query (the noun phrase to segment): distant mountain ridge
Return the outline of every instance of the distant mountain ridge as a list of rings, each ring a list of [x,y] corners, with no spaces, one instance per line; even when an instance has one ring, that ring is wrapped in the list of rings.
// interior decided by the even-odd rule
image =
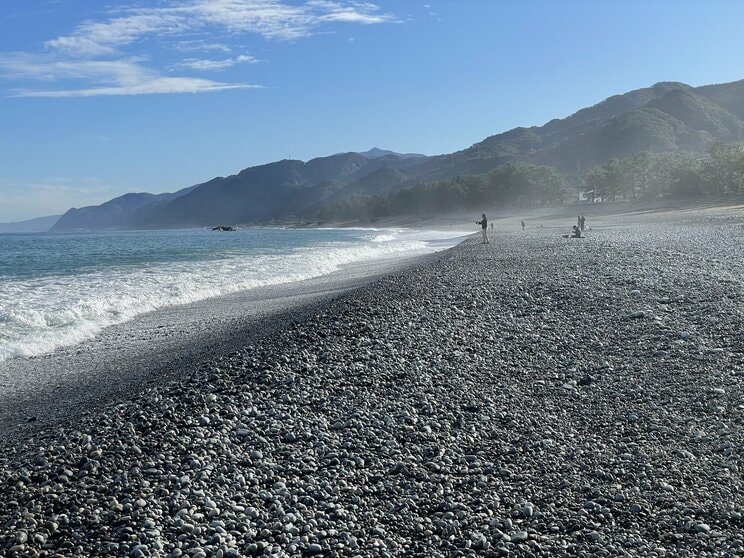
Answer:
[[[369,158],[375,158],[388,156],[392,155],[403,159],[414,158],[422,158],[427,157],[423,154],[411,153],[398,153],[393,151],[381,149],[375,147],[365,152],[360,152],[359,154]]]
[[[104,229],[109,230],[135,228],[141,214],[146,214],[154,210],[161,205],[169,203],[193,190],[196,186],[181,189],[175,193],[168,193],[155,195],[147,193],[128,193],[108,201],[98,206],[89,206],[78,209],[74,208],[69,210],[57,220],[51,231],[92,230]]]
[[[576,178],[580,170],[607,163],[609,159],[630,156],[642,151],[665,152],[685,151],[702,152],[716,142],[738,142],[744,140],[744,85],[743,81],[697,87],[677,82],[661,82],[652,86],[613,96],[564,118],[551,120],[542,126],[520,127],[489,137],[461,151],[431,157],[412,153],[402,154],[377,148],[362,153],[350,152],[304,161],[284,160],[248,168],[232,176],[216,178],[171,194],[127,194],[98,206],[70,210],[55,224],[52,230],[159,228],[269,222],[278,219],[313,218],[323,206],[359,196],[385,195],[421,182],[430,182],[464,175],[486,173],[505,163],[519,161],[553,166],[569,178]]]
[[[58,221],[61,216],[59,215],[53,215],[15,222],[4,223],[0,223],[0,233],[31,233],[46,232]]]

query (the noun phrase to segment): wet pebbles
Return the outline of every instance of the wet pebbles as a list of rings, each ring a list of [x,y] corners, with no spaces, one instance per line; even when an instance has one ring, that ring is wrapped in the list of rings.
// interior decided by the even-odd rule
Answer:
[[[585,240],[567,241],[551,230],[499,234],[489,246],[470,241],[417,267],[334,300],[315,315],[290,323],[274,338],[223,357],[177,381],[144,389],[138,399],[106,407],[42,438],[5,450],[0,462],[0,555],[15,556],[235,557],[240,556],[744,556],[744,498],[740,454],[744,445],[744,298],[741,221],[721,218],[678,225],[664,224],[590,231]]]

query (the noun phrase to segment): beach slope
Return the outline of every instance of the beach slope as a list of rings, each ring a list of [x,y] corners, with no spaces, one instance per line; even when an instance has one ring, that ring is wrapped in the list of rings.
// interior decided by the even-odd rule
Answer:
[[[739,215],[638,216],[593,226],[584,239],[566,240],[554,229],[501,230],[487,246],[472,240],[408,269],[346,293],[285,324],[273,334],[204,365],[191,376],[144,388],[132,401],[106,406],[56,433],[53,440],[8,447],[0,464],[0,550],[8,555],[215,556],[275,555],[280,556],[554,556],[558,555],[639,556],[722,556],[742,553],[743,484],[739,451],[744,445],[744,340],[742,333],[744,219]]]

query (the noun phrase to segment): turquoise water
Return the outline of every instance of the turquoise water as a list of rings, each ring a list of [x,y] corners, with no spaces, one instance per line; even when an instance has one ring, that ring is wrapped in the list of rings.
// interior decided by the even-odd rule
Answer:
[[[205,230],[149,231],[61,234],[0,234],[0,362],[11,358],[37,355],[93,337],[104,327],[131,319],[142,313],[261,286],[298,281],[331,273],[343,266],[366,261],[423,254],[441,248],[441,239],[457,237],[459,233],[394,229],[287,229],[268,228],[220,232]]]

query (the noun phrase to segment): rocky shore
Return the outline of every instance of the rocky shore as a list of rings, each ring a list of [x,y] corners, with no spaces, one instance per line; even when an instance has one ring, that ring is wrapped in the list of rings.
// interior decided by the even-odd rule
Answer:
[[[713,215],[674,224],[653,219],[592,229],[585,239],[568,241],[550,228],[498,233],[488,246],[470,240],[415,267],[339,297],[280,329],[270,338],[218,358],[182,379],[144,388],[139,397],[95,411],[44,437],[5,447],[0,458],[0,555],[17,556],[235,557],[240,556],[744,556],[744,486],[740,462],[744,439],[744,261],[741,257],[744,218]]]

